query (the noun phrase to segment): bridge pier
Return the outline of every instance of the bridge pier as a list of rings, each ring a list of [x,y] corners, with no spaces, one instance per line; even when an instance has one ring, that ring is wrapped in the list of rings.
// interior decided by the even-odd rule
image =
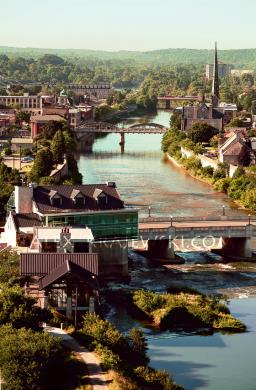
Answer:
[[[225,256],[236,257],[247,258],[251,258],[253,257],[252,248],[252,241],[251,237],[234,237],[236,238],[223,237],[222,240],[222,250],[218,251],[221,255]]]
[[[120,133],[121,138],[120,143],[119,142],[121,149],[121,151],[122,155],[124,153],[125,141],[125,133]]]
[[[166,100],[165,103],[165,109],[170,109],[171,107],[170,100]]]
[[[174,245],[173,244],[172,240],[166,239],[158,240],[154,240],[150,239],[152,240],[148,240],[148,251],[149,257],[157,259],[167,259],[171,260],[175,259]]]

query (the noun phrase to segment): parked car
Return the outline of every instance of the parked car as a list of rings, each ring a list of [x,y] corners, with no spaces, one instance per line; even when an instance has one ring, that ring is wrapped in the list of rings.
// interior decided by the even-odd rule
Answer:
[[[34,161],[34,158],[30,156],[25,156],[27,157],[23,157],[21,160],[21,162],[30,162]]]

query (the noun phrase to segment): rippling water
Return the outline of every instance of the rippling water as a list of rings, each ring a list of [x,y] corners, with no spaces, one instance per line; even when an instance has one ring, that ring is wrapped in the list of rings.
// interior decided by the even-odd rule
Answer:
[[[147,209],[150,204],[153,214],[164,215],[168,213],[172,215],[192,215],[221,214],[223,204],[229,214],[237,213],[235,205],[223,194],[214,192],[211,187],[191,177],[165,159],[161,150],[161,143],[162,135],[156,134],[126,134],[125,153],[121,155],[119,143],[121,137],[117,134],[109,134],[105,137],[95,141],[93,148],[93,153],[81,155],[79,161],[79,168],[84,178],[84,183],[96,183],[108,181],[115,181],[122,196],[126,203]],[[143,118],[134,118],[126,121],[126,125],[147,120],[168,126],[170,114],[161,110],[156,116]]]

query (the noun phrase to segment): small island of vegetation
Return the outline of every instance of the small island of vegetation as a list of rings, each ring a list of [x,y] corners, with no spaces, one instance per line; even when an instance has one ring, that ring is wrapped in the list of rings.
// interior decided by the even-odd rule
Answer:
[[[112,303],[126,307],[129,314],[138,319],[157,327],[162,330],[200,331],[204,329],[211,332],[221,330],[232,332],[244,332],[247,328],[242,322],[231,315],[227,303],[227,299],[221,295],[206,295],[194,289],[184,287],[180,288],[170,287],[166,293],[159,293],[143,289],[125,292],[120,290],[116,291],[111,291],[107,293],[108,298]]]

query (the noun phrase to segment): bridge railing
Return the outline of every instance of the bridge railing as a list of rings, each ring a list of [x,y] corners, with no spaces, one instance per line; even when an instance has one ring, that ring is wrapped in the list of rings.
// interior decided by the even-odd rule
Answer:
[[[139,222],[142,223],[151,223],[168,222],[172,223],[173,222],[194,222],[221,221],[225,221],[250,222],[256,222],[256,216],[221,216],[215,215],[217,216],[208,216],[186,217],[154,217],[145,217],[139,218]]]

